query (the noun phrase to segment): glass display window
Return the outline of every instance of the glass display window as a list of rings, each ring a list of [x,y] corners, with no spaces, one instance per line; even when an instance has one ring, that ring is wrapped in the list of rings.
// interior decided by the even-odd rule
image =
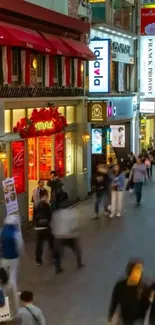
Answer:
[[[66,132],[65,138],[66,140],[66,176],[69,176],[74,174],[75,168],[75,136],[74,132]]]
[[[66,106],[66,116],[67,124],[71,124],[75,123],[75,107],[73,106]]]
[[[5,119],[4,123],[5,121],[4,125],[5,131],[4,129],[5,133],[7,133],[11,132],[11,110],[5,110],[4,117],[4,121]]]
[[[22,118],[26,118],[25,117],[26,110],[24,109],[13,109],[13,118],[12,122],[13,126],[12,124],[13,127],[16,126],[17,122],[19,122]]]
[[[52,154],[51,137],[47,137],[43,136],[45,137],[39,137],[39,179],[48,180],[50,175],[52,162]]]
[[[59,106],[58,111],[60,113],[63,115],[65,115],[65,107],[63,106]]]
[[[28,141],[28,179],[31,180],[37,180],[37,138],[29,138]]]

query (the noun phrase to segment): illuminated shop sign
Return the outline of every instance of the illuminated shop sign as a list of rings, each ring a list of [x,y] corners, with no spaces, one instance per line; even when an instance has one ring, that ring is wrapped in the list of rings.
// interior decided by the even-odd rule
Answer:
[[[92,61],[89,61],[89,92],[102,93],[109,93],[110,91],[110,40],[106,39],[107,40],[93,40],[91,41],[89,46],[92,51],[96,57],[96,60]]]
[[[112,51],[117,53],[118,52],[124,54],[128,54],[130,57],[130,54],[131,46],[127,45],[123,43],[115,42],[116,41],[112,42]]]
[[[53,122],[51,121],[47,121],[43,122],[39,122],[35,123],[35,127],[37,131],[46,130],[51,130],[53,127]]]
[[[154,98],[155,96],[155,55],[154,57],[155,49],[155,40],[154,36],[142,36],[140,39],[140,54],[141,52],[140,59],[140,90],[141,96],[145,97]]]
[[[145,102],[140,102],[140,113],[149,114],[154,114],[155,110],[155,102],[151,102],[143,101]]]

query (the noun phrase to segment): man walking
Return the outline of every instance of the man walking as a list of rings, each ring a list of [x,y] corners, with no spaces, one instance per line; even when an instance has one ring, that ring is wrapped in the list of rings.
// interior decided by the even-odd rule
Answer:
[[[21,301],[22,305],[19,309],[18,313],[17,314],[17,324],[19,320],[19,324],[22,325],[32,325],[36,324],[40,325],[44,325],[46,324],[44,316],[41,310],[41,309],[34,305],[33,300],[33,293],[29,291],[23,291],[20,296]]]

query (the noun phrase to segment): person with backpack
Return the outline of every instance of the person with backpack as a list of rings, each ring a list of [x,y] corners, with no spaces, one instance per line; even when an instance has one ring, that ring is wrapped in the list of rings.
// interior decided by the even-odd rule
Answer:
[[[21,304],[21,306],[18,311],[17,316],[17,324],[22,325],[46,325],[45,317],[44,317],[43,313],[40,308],[33,304],[33,293],[29,291],[23,291],[20,296]]]
[[[7,216],[4,222],[4,225],[0,236],[1,248],[1,253],[2,257],[1,264],[4,269],[8,272],[10,281],[15,288],[16,292],[17,290],[17,277],[18,273],[19,263],[20,256],[23,251],[24,244],[23,243],[22,235],[19,223],[19,216],[15,215],[11,215]]]
[[[51,226],[52,213],[50,205],[48,199],[48,192],[44,191],[41,196],[40,202],[38,204],[34,209],[33,221],[36,234],[36,249],[35,253],[36,257],[36,262],[38,266],[41,266],[43,262],[42,258],[44,241],[47,241],[52,255],[52,259],[54,259],[56,271],[57,274],[61,272],[60,261],[60,255],[56,249],[55,246],[55,241],[54,237],[52,233]]]

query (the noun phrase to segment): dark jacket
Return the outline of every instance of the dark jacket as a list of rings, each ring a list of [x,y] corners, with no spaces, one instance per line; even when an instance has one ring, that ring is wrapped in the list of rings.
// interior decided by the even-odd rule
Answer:
[[[95,191],[97,196],[102,195],[102,193],[106,192],[106,190],[107,192],[111,183],[110,177],[108,173],[100,173],[98,174],[97,175],[95,179]]]
[[[34,227],[39,229],[40,228],[46,228],[50,227],[50,226],[52,215],[51,209],[49,203],[44,201],[41,201],[34,209],[34,213],[33,217]]]
[[[112,295],[109,311],[109,316],[108,314],[109,322],[112,318],[118,306],[120,308],[120,312],[122,320],[125,322],[129,322],[131,323],[139,319],[144,319],[145,313],[148,307],[148,305],[145,299],[145,293],[147,289],[147,286],[142,283],[141,283],[137,285],[130,285],[130,287],[127,283],[127,279],[124,279],[124,280],[117,282],[114,288]]]
[[[51,201],[53,201],[53,199],[57,199],[55,200],[59,199],[59,198],[62,194],[63,190],[62,189],[63,183],[59,180],[61,179],[56,179],[52,180],[50,178],[47,182],[47,186],[51,188]]]
[[[133,166],[136,162],[136,158],[134,155],[132,159],[129,159],[128,163],[127,164],[128,169],[131,170]]]

